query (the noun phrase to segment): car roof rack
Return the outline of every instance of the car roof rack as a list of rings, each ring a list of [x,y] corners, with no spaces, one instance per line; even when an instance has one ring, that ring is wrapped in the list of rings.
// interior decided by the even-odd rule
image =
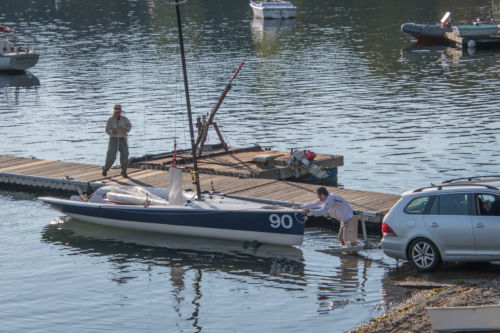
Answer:
[[[488,189],[498,190],[500,189],[494,186],[483,184],[477,184],[473,183],[467,184],[469,183],[461,184],[453,184],[443,183],[441,184],[433,185],[416,189],[411,192],[413,193],[422,192],[423,190],[433,188],[437,188],[437,190],[442,190],[443,187],[462,187],[473,186],[478,187],[478,186],[487,188]]]
[[[442,184],[455,182],[458,181],[475,181],[473,180],[480,181],[481,179],[488,178],[496,178],[500,179],[500,175],[485,175],[483,176],[478,176],[466,177],[458,178],[447,180],[442,182]]]

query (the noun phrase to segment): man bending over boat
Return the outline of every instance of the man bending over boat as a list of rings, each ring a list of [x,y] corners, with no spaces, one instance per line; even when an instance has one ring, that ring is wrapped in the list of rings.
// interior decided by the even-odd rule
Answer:
[[[317,192],[318,200],[301,206],[303,216],[304,215],[322,216],[326,213],[340,222],[340,228],[338,234],[339,240],[342,246],[345,246],[348,240],[352,246],[357,246],[357,224],[358,218],[354,214],[353,208],[350,205],[342,196],[334,194],[330,194],[325,187],[318,187]],[[322,208],[312,209],[311,208],[319,207],[321,203],[325,203]]]
[[[113,115],[108,119],[105,130],[109,137],[108,147],[105,164],[102,170],[102,174],[105,178],[107,176],[107,172],[111,167],[115,161],[117,152],[120,151],[120,158],[121,174],[123,177],[127,177],[128,154],[129,155],[128,149],[127,136],[132,126],[127,117],[121,115],[122,109],[120,104],[115,104],[113,110]]]

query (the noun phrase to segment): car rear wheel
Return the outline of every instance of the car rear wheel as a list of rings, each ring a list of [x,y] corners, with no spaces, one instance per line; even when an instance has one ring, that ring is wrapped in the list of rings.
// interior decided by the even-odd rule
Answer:
[[[417,269],[421,271],[432,271],[439,267],[441,260],[439,252],[436,246],[430,241],[424,238],[417,238],[410,243],[408,250],[408,256],[409,260],[413,266]]]

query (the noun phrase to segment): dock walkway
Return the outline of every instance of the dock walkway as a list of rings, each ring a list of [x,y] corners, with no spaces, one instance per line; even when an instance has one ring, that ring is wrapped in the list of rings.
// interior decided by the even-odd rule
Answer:
[[[94,189],[101,186],[111,184],[125,184],[156,187],[168,187],[168,171],[163,170],[128,168],[129,177],[125,178],[120,175],[120,169],[111,169],[106,178],[101,175],[101,166],[77,163],[18,157],[5,155],[0,155],[0,189],[13,187],[20,188],[24,190],[37,189],[52,191],[76,192],[78,186],[84,192],[89,185]],[[295,182],[255,178],[239,178],[210,174],[200,174],[200,181],[202,190],[219,192],[228,195],[249,197],[274,201],[291,202],[299,204],[315,200],[317,185]],[[330,192],[343,196],[357,210],[366,212],[373,216],[371,222],[380,222],[381,218],[399,199],[398,195],[346,189],[334,187],[327,187]],[[183,173],[183,184],[188,188],[191,183],[190,173]]]
[[[485,46],[498,45],[500,44],[500,34],[491,35],[487,36],[467,36],[463,37],[459,36],[454,32],[445,32],[445,38],[454,43],[459,47],[467,47],[469,41],[474,41],[474,44]]]

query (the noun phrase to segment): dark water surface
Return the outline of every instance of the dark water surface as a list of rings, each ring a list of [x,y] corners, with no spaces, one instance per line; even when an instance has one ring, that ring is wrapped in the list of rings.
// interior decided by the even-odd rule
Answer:
[[[256,143],[282,150],[294,147],[345,155],[345,165],[339,175],[345,187],[395,193],[431,182],[467,175],[498,173],[500,119],[499,106],[500,51],[494,50],[461,51],[443,46],[417,46],[398,29],[403,22],[434,23],[448,9],[456,22],[468,23],[477,17],[488,18],[491,2],[466,0],[442,1],[295,0],[298,9],[297,20],[264,23],[253,19],[246,0],[189,0],[182,7],[194,115],[207,114],[242,58],[247,60],[217,117],[225,138],[234,147]],[[221,332],[289,331],[342,332],[382,313],[389,303],[405,298],[405,292],[386,283],[386,278],[397,273],[395,263],[377,250],[360,256],[332,256],[316,251],[336,244],[335,235],[325,230],[308,230],[304,246],[290,249],[242,249],[241,244],[150,235],[95,227],[74,220],[50,224],[58,214],[34,200],[36,196],[0,191],[0,332],[127,332],[194,331]],[[4,0],[0,2],[0,23],[39,39],[40,62],[25,75],[0,75],[0,112],[1,154],[102,164],[107,143],[103,127],[114,103],[121,103],[134,126],[130,136],[131,156],[172,150],[174,138],[184,147],[188,137],[174,11],[169,1],[123,0],[62,0],[50,1]]]
[[[498,107],[499,97],[500,54],[498,50],[478,51],[474,54],[444,47],[414,47],[411,38],[399,30],[401,23],[411,21],[429,23],[436,22],[444,11],[451,10],[455,22],[469,22],[477,17],[488,18],[491,7],[490,1],[327,1],[321,0],[297,1],[297,20],[265,22],[253,19],[246,0],[190,0],[182,8],[194,115],[202,115],[209,111],[240,61],[246,57],[246,63],[216,118],[231,146],[246,146],[255,143],[283,150],[295,147],[345,155],[345,163],[339,178],[347,187],[397,193],[416,186],[459,176],[498,173],[500,116]],[[3,146],[1,153],[102,164],[107,143],[103,128],[114,102],[121,102],[134,126],[130,139],[132,157],[171,150],[175,136],[182,147],[188,138],[174,9],[168,1],[121,1],[65,0],[47,1],[8,0],[0,2],[0,22],[39,39],[40,62],[23,77],[0,76],[0,111]]]

